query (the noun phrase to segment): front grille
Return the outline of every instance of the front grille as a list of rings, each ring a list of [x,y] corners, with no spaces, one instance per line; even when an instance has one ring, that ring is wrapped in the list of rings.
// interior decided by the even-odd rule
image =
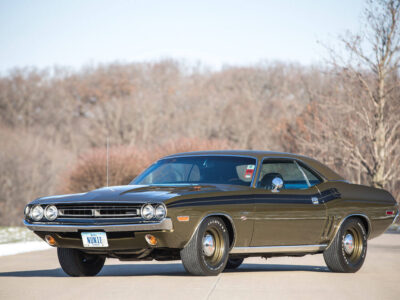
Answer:
[[[116,218],[120,217],[132,218],[140,216],[140,205],[126,205],[100,204],[102,205],[96,204],[98,205],[57,205],[58,212],[58,216],[64,218]]]

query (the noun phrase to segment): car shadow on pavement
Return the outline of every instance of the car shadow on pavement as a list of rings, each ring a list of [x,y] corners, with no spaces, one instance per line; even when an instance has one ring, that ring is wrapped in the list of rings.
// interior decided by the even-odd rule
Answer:
[[[110,265],[105,265],[102,270],[98,275],[101,277],[126,276],[188,276],[181,263],[173,263],[167,264],[132,264]],[[245,263],[237,269],[224,271],[224,273],[262,272],[302,271],[317,272],[329,272],[328,268],[323,266],[297,265],[269,264],[247,264]],[[60,267],[56,269],[19,271],[9,272],[0,272],[0,277],[67,277]]]
[[[325,266],[302,265],[270,264],[251,264],[243,263],[238,269],[232,270],[227,270],[223,272],[229,273],[242,272],[271,272],[294,271],[298,271],[321,272],[330,272],[328,268]]]
[[[56,268],[58,269],[32,270],[22,271],[4,272],[0,272],[0,277],[66,277],[67,275],[63,272],[61,268]]]

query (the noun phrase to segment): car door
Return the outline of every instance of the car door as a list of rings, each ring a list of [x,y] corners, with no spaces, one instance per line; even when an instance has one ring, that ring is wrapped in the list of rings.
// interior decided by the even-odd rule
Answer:
[[[263,160],[259,173],[254,197],[255,201],[255,217],[253,234],[251,242],[251,246],[277,246],[300,245],[312,245],[320,243],[321,238],[324,225],[326,221],[326,208],[324,204],[319,201],[320,194],[316,185],[323,181],[322,179],[302,162],[294,159],[286,158],[267,158]],[[280,183],[275,178],[280,178],[283,182],[283,186],[279,189],[274,188],[274,183]]]

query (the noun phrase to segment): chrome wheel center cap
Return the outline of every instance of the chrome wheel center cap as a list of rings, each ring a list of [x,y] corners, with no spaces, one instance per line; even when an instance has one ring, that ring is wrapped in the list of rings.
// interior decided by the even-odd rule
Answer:
[[[215,251],[215,244],[213,236],[210,234],[206,234],[203,238],[203,253],[208,257],[213,255]]]
[[[344,237],[343,244],[345,252],[349,255],[354,251],[354,237],[350,234],[348,234]]]

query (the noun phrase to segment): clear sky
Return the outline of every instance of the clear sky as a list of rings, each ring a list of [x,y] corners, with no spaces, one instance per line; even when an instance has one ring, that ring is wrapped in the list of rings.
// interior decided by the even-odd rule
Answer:
[[[365,4],[362,0],[280,0],[249,0],[245,1],[225,0],[163,0],[145,0],[141,1],[113,0],[0,0],[0,73],[15,67],[34,66],[42,68],[56,65],[77,68],[86,64],[116,62],[129,62],[167,58],[185,59],[190,62],[200,61],[207,65],[217,68],[225,64],[238,65],[277,60],[295,62],[305,64],[316,63],[322,60],[325,54],[324,49],[317,41],[333,45],[337,36],[346,30],[359,31],[361,14]]]

